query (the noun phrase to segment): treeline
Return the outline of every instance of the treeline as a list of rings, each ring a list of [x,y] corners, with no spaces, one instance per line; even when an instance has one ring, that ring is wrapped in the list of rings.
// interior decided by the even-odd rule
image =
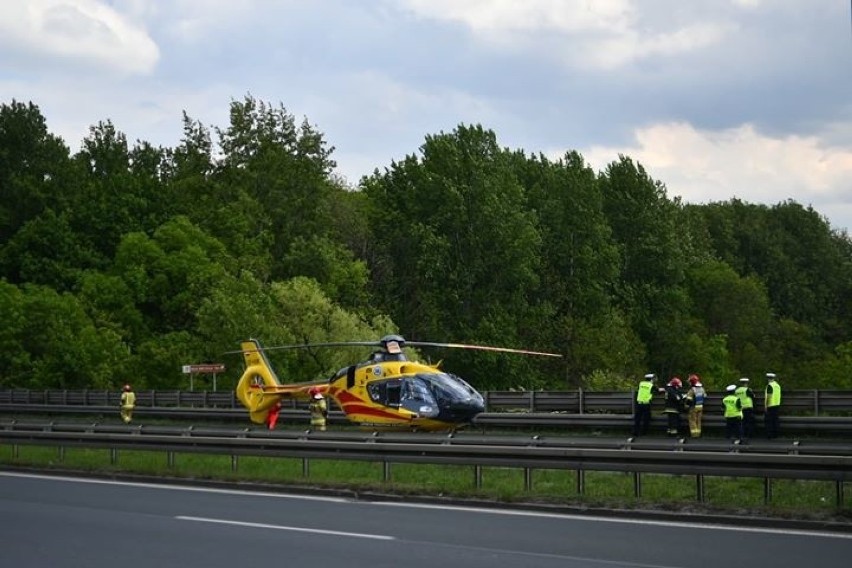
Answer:
[[[136,388],[185,388],[182,364],[225,361],[229,372],[218,383],[227,387],[239,374],[238,340],[255,336],[268,345],[371,339],[398,332],[411,340],[474,343],[561,352],[563,361],[465,350],[432,350],[421,353],[484,389],[630,388],[647,370],[666,376],[698,372],[713,389],[739,377],[776,371],[790,388],[852,388],[852,241],[811,208],[789,200],[770,206],[734,201],[690,206],[667,196],[666,187],[626,155],[595,173],[575,151],[557,160],[500,147],[494,131],[462,124],[452,132],[428,135],[416,153],[376,170],[353,187],[334,175],[333,149],[313,124],[298,121],[284,109],[249,97],[230,103],[230,124],[211,128],[184,114],[182,141],[172,149],[139,141],[131,145],[109,120],[93,126],[75,154],[50,129],[36,104],[10,101],[0,108],[0,388],[112,388],[131,380]],[[271,351],[281,379],[304,380],[326,376],[365,355],[363,348]]]

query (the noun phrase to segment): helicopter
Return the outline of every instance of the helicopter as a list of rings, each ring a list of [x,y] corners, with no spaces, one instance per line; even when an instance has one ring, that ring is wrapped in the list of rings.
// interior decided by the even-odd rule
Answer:
[[[311,393],[318,392],[333,399],[349,421],[367,428],[393,428],[423,431],[454,430],[470,423],[476,415],[485,411],[485,401],[481,394],[459,376],[440,370],[440,363],[433,365],[409,360],[403,352],[405,346],[460,348],[562,358],[561,354],[506,348],[463,344],[407,341],[401,335],[387,335],[376,341],[353,341],[289,345],[264,348],[257,339],[243,340],[240,347],[246,367],[236,387],[236,396],[248,410],[252,423],[264,424],[270,412],[284,399],[310,399]],[[344,346],[367,346],[378,347],[367,360],[342,368],[326,380],[291,383],[283,383],[277,376],[265,352],[275,349],[298,349]]]

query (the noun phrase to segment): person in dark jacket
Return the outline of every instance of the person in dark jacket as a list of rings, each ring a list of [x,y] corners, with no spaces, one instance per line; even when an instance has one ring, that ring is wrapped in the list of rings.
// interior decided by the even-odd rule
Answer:
[[[743,438],[748,439],[753,436],[755,429],[754,402],[755,398],[754,393],[749,386],[749,379],[745,377],[740,379],[740,385],[735,392],[739,398],[741,403],[743,416]]]
[[[667,418],[667,434],[670,436],[677,436],[680,428],[680,414],[684,408],[684,395],[682,391],[682,380],[678,377],[673,377],[665,387],[665,401],[664,412]]]

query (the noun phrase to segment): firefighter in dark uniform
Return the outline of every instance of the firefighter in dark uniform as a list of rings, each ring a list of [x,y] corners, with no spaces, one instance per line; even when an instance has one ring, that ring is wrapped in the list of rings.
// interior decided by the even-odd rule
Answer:
[[[684,395],[681,390],[682,388],[682,380],[678,377],[673,377],[666,386],[664,390],[665,394],[665,401],[664,412],[667,418],[667,434],[670,436],[677,436],[680,428],[680,414],[684,407]]]

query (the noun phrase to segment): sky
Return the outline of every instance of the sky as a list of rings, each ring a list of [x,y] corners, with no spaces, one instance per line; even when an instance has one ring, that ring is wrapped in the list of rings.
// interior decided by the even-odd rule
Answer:
[[[693,204],[732,200],[773,205],[790,199],[815,209],[838,231],[852,230],[852,3],[848,0],[26,0],[0,1],[0,103],[31,102],[39,107],[50,129],[76,153],[92,126],[109,119],[133,143],[140,140],[171,148],[181,143],[183,113],[209,127],[227,128],[229,105],[250,95],[313,125],[334,149],[337,173],[351,183],[418,151],[427,136],[452,131],[461,124],[478,124],[495,132],[500,146],[558,159],[568,151],[577,150],[596,171],[625,154],[665,185],[668,196]]]

